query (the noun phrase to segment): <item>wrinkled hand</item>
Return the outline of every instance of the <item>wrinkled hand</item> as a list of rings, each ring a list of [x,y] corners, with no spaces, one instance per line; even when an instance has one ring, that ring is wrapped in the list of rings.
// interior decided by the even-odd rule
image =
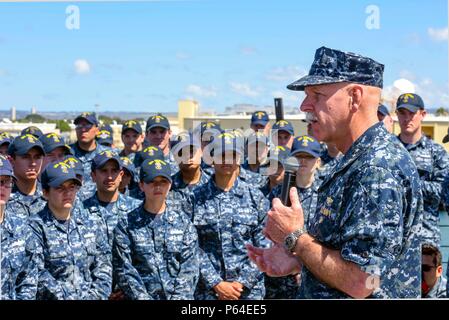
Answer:
[[[217,293],[219,301],[220,300],[238,300],[240,297],[242,290],[243,292],[243,287],[240,283],[236,282],[231,283],[231,282],[222,281],[213,288],[216,293]],[[240,284],[241,288],[239,290],[239,286]]]
[[[272,241],[275,243],[283,243],[286,236],[304,226],[304,217],[302,208],[299,199],[296,187],[291,187],[289,196],[290,196],[291,207],[284,206],[278,198],[273,199],[272,208],[268,213],[268,219],[263,233]]]
[[[282,245],[275,244],[270,248],[257,248],[247,243],[248,257],[257,265],[260,271],[265,272],[268,276],[275,277],[279,277],[286,276],[292,274],[299,273],[301,270],[301,264],[299,260],[288,252]]]

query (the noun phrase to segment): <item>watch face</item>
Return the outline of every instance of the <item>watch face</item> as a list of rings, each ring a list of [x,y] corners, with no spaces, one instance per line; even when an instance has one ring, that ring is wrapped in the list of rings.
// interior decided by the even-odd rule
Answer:
[[[294,240],[292,236],[290,234],[286,239],[286,245],[290,250],[293,245],[294,243]]]

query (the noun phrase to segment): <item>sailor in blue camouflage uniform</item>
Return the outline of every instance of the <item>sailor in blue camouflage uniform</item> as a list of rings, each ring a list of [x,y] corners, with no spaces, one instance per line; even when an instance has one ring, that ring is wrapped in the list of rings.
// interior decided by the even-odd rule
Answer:
[[[194,129],[193,134],[196,138],[198,134],[201,142],[201,147],[203,153],[205,148],[209,143],[211,143],[214,137],[222,133],[223,131],[219,124],[213,121],[203,121]],[[201,166],[202,169],[209,173],[213,172],[212,167],[202,159]]]
[[[77,178],[82,182],[82,186],[79,189],[77,193],[77,199],[81,202],[91,197],[96,191],[96,183],[91,180],[87,181],[88,182],[84,181],[84,168],[82,162],[73,155],[67,155],[63,160],[67,165],[74,169]]]
[[[29,126],[21,131],[20,135],[23,135],[30,134],[34,136],[39,139],[43,134],[43,133],[38,127],[34,126]]]
[[[91,181],[91,163],[94,157],[99,153],[103,151],[110,150],[110,148],[97,143],[96,138],[99,131],[99,123],[95,114],[90,112],[84,112],[74,120],[76,134],[77,136],[77,141],[70,146],[72,149],[76,158],[80,160],[83,165],[84,171],[83,183],[86,184]]]
[[[34,300],[36,295],[37,285],[37,269],[33,257],[35,251],[32,246],[33,242],[28,240],[31,233],[26,221],[19,216],[15,210],[15,206],[11,207],[9,200],[13,183],[14,176],[12,167],[8,160],[0,155],[0,300]]]
[[[78,188],[82,184],[76,177],[75,170],[63,162],[56,162],[48,164],[41,177],[42,186],[48,202],[44,209],[30,218],[30,223],[36,248],[36,261],[39,274],[37,299],[44,300],[90,300],[107,299],[111,292],[112,274],[111,252],[103,227],[99,225],[99,220],[93,218],[84,210],[74,210],[73,206]]]
[[[310,136],[304,135],[295,138],[292,147],[290,156],[295,157],[299,166],[295,178],[296,187],[303,211],[305,224],[315,213],[317,207],[318,195],[318,190],[321,182],[316,173],[320,165],[321,145],[316,139]],[[267,277],[265,278],[267,292],[266,299],[297,299],[299,296],[299,288],[298,281],[301,279],[299,275],[291,275],[284,277]],[[269,199],[280,198],[281,196],[282,185],[278,185],[271,193]]]
[[[417,169],[410,156],[398,139],[389,133],[378,119],[376,114],[381,94],[383,65],[367,57],[322,47],[317,50],[313,64],[308,75],[288,86],[291,90],[304,90],[306,94],[300,110],[308,114],[316,140],[334,143],[344,153],[344,157],[319,188],[317,209],[314,216],[310,216],[304,229],[304,214],[295,189],[290,190],[291,207],[284,206],[279,199],[273,199],[273,208],[269,211],[265,232],[277,244],[269,249],[258,249],[248,245],[248,253],[263,271],[272,276],[281,276],[301,271],[300,298],[418,298],[421,294],[421,278],[420,231],[422,220],[423,201]]]
[[[150,146],[154,146],[158,147],[163,151],[164,157],[164,161],[170,164],[172,174],[174,174],[179,171],[179,167],[170,149],[170,144],[172,136],[172,133],[168,119],[163,115],[158,113],[158,114],[151,116],[147,119],[146,128],[146,140],[144,144],[144,148]]]
[[[97,143],[101,145],[109,148],[114,152],[118,154],[120,153],[120,150],[115,147],[114,144],[114,139],[113,128],[108,124],[102,124],[99,129],[99,131],[96,137],[96,139]]]
[[[277,186],[282,184],[285,172],[283,163],[286,158],[290,155],[291,149],[283,146],[272,146],[270,149],[267,161],[264,165],[261,170],[261,174],[266,178],[265,182],[260,188],[261,192],[271,201],[270,194],[273,189]]]
[[[114,275],[117,277],[119,286],[128,299],[139,300],[166,300],[193,299],[199,275],[199,252],[197,231],[185,213],[173,209],[166,200],[171,184],[171,175],[170,166],[162,159],[148,159],[143,162],[140,173],[141,182],[140,187],[145,191],[145,199],[143,204],[126,215],[121,217],[115,230],[113,252]]]
[[[89,212],[91,216],[97,216],[103,223],[102,225],[106,227],[105,232],[108,238],[108,243],[112,248],[113,236],[113,232],[121,215],[125,215],[140,205],[141,201],[122,194],[118,190],[123,174],[122,162],[119,156],[111,151],[105,151],[96,155],[92,162],[92,171],[93,181],[97,184],[96,192],[89,198],[83,202],[84,208]]]
[[[293,125],[290,121],[286,120],[283,119],[283,120],[276,121],[271,130],[271,140],[275,146],[279,146],[286,147],[290,149],[291,149],[293,143],[294,137],[294,129]]]
[[[42,171],[48,163],[56,161],[62,161],[67,155],[71,155],[73,152],[69,145],[67,145],[62,137],[56,133],[48,133],[41,136],[39,139],[42,144],[44,149],[45,155],[42,167]]]
[[[250,127],[254,132],[258,132],[259,131],[265,134],[266,135],[268,135],[270,130],[269,118],[268,114],[264,111],[256,111],[252,113],[251,118]]]
[[[13,188],[11,198],[12,202],[18,202],[26,207],[26,213],[25,218],[40,211],[45,205],[45,201],[42,197],[42,193],[41,186],[38,179],[42,169],[43,160],[45,155],[44,149],[42,143],[34,136],[30,134],[26,134],[15,138],[9,146],[8,151],[14,170],[15,176],[17,180]],[[22,209],[17,213],[20,214],[24,213]]]
[[[422,236],[424,242],[432,243],[438,247],[440,243],[439,212],[439,205],[441,201],[442,191],[442,185],[449,172],[449,157],[444,148],[423,134],[421,124],[426,114],[424,103],[422,99],[418,94],[406,93],[399,96],[396,106],[396,111],[401,132],[398,137],[404,146],[409,152],[416,165],[421,181],[424,204],[423,231]]]
[[[239,168],[243,154],[243,145],[232,135],[228,133],[222,133],[214,139],[211,145],[214,168],[214,174],[207,184],[193,190],[192,202],[194,207],[191,218],[198,232],[201,257],[200,278],[196,294],[197,299],[218,299],[222,300],[239,299],[261,299],[265,296],[264,279],[262,274],[246,255],[245,244],[250,243],[257,246],[267,246],[268,242],[262,233],[266,213],[269,203],[260,191],[239,177]]]
[[[3,132],[1,133],[0,134],[0,155],[7,156],[8,156],[8,148],[14,138],[8,133],[7,132]]]
[[[143,133],[142,128],[140,124],[137,120],[129,120],[124,122],[122,126],[121,137],[124,147],[122,151],[118,154],[122,157],[126,156],[128,158],[134,163],[134,159],[137,153],[143,149],[142,145],[145,137]]]
[[[268,138],[263,132],[259,131],[250,134],[246,140],[246,158],[244,162],[241,167],[246,170],[259,174],[260,174],[260,170],[261,164],[267,160],[268,150]]]
[[[130,195],[130,191],[135,189],[139,187],[138,186],[139,179],[137,170],[132,161],[132,160],[125,156],[121,156],[120,159],[122,163],[122,167],[124,172],[124,174],[122,178],[122,182],[120,184],[119,189],[120,193],[124,194],[128,197]]]

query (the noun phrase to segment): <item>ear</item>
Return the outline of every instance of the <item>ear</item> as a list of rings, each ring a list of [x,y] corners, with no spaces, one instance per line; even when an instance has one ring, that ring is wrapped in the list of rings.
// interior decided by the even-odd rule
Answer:
[[[91,170],[91,175],[93,182],[97,183],[96,182],[96,177],[95,170],[93,170],[92,172]]]
[[[426,110],[422,110],[421,112],[422,118],[426,118],[425,117],[427,114]]]
[[[438,277],[442,275],[443,271],[443,267],[442,266],[438,266],[436,269],[436,272]]]
[[[352,112],[356,112],[360,107],[362,103],[364,92],[364,90],[362,86],[357,85],[353,85],[351,90],[349,94],[349,107],[351,111]]]
[[[42,189],[43,194],[43,198],[48,201],[49,194],[49,190],[45,189]]]
[[[143,185],[144,183],[143,182],[139,182],[139,187],[142,192],[144,192],[144,188]]]

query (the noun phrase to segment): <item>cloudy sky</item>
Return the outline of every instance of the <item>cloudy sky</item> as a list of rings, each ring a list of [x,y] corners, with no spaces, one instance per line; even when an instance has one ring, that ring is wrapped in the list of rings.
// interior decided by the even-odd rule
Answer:
[[[324,45],[369,56],[385,64],[384,82],[387,94],[396,79],[407,79],[415,84],[417,93],[422,95],[427,105],[433,107],[442,106],[449,107],[448,88],[448,17],[447,0],[341,1],[257,0],[187,0],[175,1],[36,3],[0,3],[0,109],[8,109],[13,105],[20,109],[29,109],[33,106],[42,111],[61,111],[93,110],[97,103],[101,111],[176,111],[178,99],[189,98],[199,101],[202,108],[221,111],[227,106],[239,103],[270,105],[277,96],[283,97],[285,105],[298,106],[302,97],[301,93],[289,91],[285,88],[287,84],[308,72],[316,49]],[[75,11],[67,7],[75,3],[79,10],[79,30]]]

